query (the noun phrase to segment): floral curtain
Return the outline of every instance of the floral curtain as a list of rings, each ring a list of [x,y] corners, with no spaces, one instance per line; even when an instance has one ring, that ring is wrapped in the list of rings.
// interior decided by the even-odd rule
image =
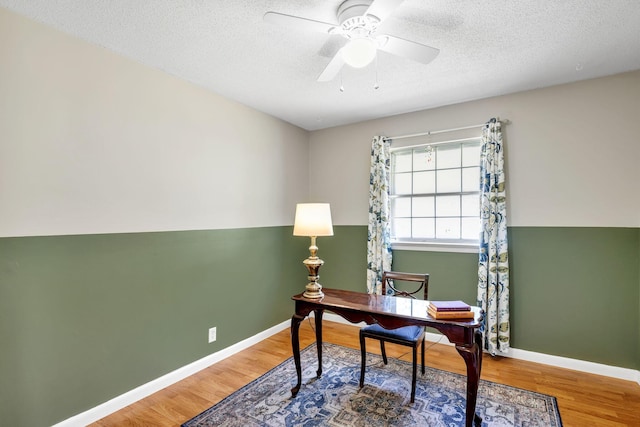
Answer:
[[[478,304],[485,312],[484,324],[482,329],[485,349],[494,355],[498,352],[506,352],[510,345],[509,296],[509,275],[508,252],[504,154],[500,121],[492,118],[483,128],[481,147],[480,183],[481,225],[478,276]]]
[[[369,294],[379,294],[381,290],[382,273],[386,270],[391,270],[392,257],[390,237],[390,203],[389,199],[390,167],[390,141],[381,136],[375,136],[372,141],[369,198],[369,212],[367,254],[367,289]]]

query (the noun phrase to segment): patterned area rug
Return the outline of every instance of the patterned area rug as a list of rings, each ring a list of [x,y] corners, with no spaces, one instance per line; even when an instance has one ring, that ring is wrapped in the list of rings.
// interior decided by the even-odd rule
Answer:
[[[292,399],[290,389],[295,385],[296,377],[293,359],[289,359],[186,423],[182,427],[223,426],[249,427],[254,426],[367,426],[444,426],[448,427],[464,425],[467,377],[427,367],[425,376],[418,375],[415,404],[410,404],[411,378],[411,363],[389,357],[389,364],[384,366],[379,355],[368,354],[365,386],[359,390],[360,351],[325,343],[323,349],[323,376],[316,379],[317,357],[314,344],[301,351],[303,384],[296,398]],[[555,397],[480,380],[476,411],[483,420],[482,426],[560,427],[562,424]]]

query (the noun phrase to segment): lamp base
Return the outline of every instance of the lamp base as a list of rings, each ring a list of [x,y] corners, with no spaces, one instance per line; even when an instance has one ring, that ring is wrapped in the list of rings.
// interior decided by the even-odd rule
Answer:
[[[311,299],[317,299],[322,298],[324,297],[324,293],[322,291],[322,287],[319,283],[315,282],[316,283],[311,283],[307,284],[306,289],[307,290],[303,293],[303,297]]]
[[[324,293],[322,291],[322,286],[318,282],[319,277],[318,272],[319,268],[324,264],[324,261],[320,259],[316,256],[311,256],[302,262],[307,268],[309,273],[308,278],[309,282],[306,286],[306,290],[303,294],[303,297],[313,299],[318,299],[324,297]]]

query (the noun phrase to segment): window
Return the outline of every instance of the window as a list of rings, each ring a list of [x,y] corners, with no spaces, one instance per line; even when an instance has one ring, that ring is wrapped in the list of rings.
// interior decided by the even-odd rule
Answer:
[[[468,140],[393,149],[391,155],[391,237],[394,242],[424,242],[476,244],[479,238],[480,225],[479,214],[479,190],[480,138]]]

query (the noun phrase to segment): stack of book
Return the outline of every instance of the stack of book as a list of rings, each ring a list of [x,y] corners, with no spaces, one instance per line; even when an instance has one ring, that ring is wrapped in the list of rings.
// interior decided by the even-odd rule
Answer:
[[[469,305],[459,300],[457,301],[430,301],[428,307],[428,314],[435,319],[443,319],[447,320],[452,319],[474,319],[474,313]]]

